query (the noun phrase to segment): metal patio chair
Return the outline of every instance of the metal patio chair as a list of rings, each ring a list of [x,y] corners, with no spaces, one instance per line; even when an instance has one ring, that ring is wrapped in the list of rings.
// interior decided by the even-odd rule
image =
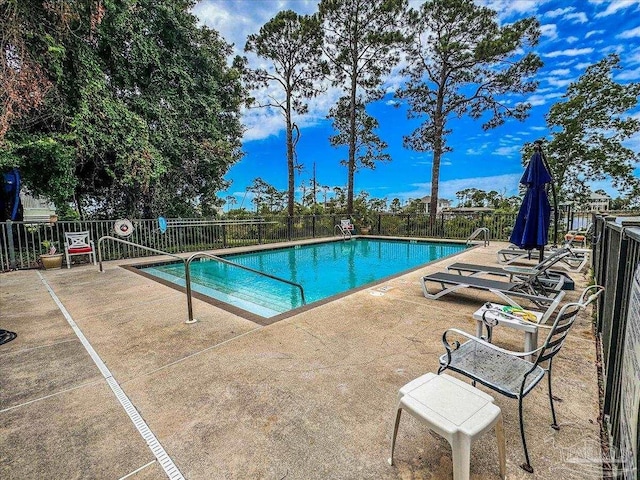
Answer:
[[[520,431],[526,461],[521,466],[526,472],[533,473],[525,437],[523,414],[523,399],[542,379],[547,372],[549,398],[553,422],[551,427],[559,431],[554,407],[551,383],[551,373],[553,359],[561,349],[566,339],[567,335],[579,312],[591,303],[603,292],[605,288],[595,285],[585,289],[578,301],[564,305],[558,313],[554,322],[549,328],[549,333],[543,345],[531,352],[514,352],[496,346],[484,340],[457,329],[449,329],[444,332],[442,340],[447,352],[439,358],[440,365],[438,374],[448,369],[469,377],[474,385],[478,382],[493,390],[510,398],[518,399]],[[469,339],[463,343],[456,340],[450,341],[449,336],[452,334]],[[537,354],[537,359],[533,362],[525,360],[524,356]],[[546,366],[540,365],[547,362]]]

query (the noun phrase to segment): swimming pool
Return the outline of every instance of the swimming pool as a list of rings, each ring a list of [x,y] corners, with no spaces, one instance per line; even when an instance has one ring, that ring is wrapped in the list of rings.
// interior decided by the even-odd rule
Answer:
[[[346,241],[336,241],[280,248],[222,256],[227,260],[303,285],[307,305],[421,266],[437,259],[465,250],[465,245],[448,243],[359,238]],[[265,318],[270,318],[302,306],[301,291],[294,286],[210,259],[204,258],[191,263],[192,290],[217,300]],[[179,286],[185,286],[183,262],[138,267],[144,273]]]

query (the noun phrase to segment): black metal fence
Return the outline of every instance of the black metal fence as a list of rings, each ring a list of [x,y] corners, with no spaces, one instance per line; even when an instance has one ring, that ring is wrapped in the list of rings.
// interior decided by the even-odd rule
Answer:
[[[634,292],[634,274],[640,266],[640,217],[630,218],[607,216],[597,216],[594,222],[595,228],[593,253],[595,282],[607,288],[600,303],[596,325],[601,347],[603,385],[604,389],[603,414],[611,451],[613,475],[617,478],[637,478],[637,468],[640,464],[638,456],[638,436],[629,440],[629,426],[638,433],[638,399],[640,395],[640,365],[636,364],[636,369],[628,368],[629,360],[636,361],[640,350],[640,312],[629,308],[632,295],[640,296],[639,292]],[[630,401],[636,413],[630,415],[622,408]],[[630,458],[634,449],[637,458]],[[629,446],[630,442],[635,443],[635,449]],[[628,367],[622,368],[626,361]]]
[[[133,221],[135,228],[129,241],[170,253],[188,252],[315,238],[331,237],[337,234],[335,227],[345,215],[333,215],[281,216],[265,216],[258,218],[230,219],[169,219],[167,232],[161,233],[156,219],[142,219]],[[380,214],[373,216],[369,234],[389,236],[435,238],[464,240],[479,227],[487,227],[493,240],[508,240],[516,214],[464,212],[444,212],[438,214],[432,223],[428,214]],[[103,236],[113,234],[114,220],[91,220],[87,221],[27,222],[10,222],[0,223],[0,271],[37,267],[39,255],[46,252],[45,243],[52,242],[60,253],[64,250],[64,232],[88,231],[95,242]],[[103,250],[103,260],[109,260],[149,256],[149,252],[120,244],[106,243]],[[587,222],[583,218],[573,214],[560,217],[559,230],[561,235],[573,226]],[[357,234],[361,225],[354,219]]]

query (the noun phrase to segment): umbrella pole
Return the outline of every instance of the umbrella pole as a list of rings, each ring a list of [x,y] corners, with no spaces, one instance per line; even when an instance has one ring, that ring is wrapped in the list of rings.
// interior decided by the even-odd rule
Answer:
[[[545,154],[542,149],[542,140],[536,140],[534,148],[540,152],[544,164],[552,178],[551,185],[552,191],[552,195],[554,206],[554,241],[553,246],[556,247],[557,245],[558,231],[558,220],[559,216],[557,198],[555,186],[555,180],[553,176]],[[543,253],[544,247],[542,247],[540,251],[540,260],[542,261],[543,257]]]

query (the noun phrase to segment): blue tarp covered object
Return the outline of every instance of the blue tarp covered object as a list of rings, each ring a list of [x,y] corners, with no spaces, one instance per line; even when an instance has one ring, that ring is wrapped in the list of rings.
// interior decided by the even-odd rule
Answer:
[[[545,187],[547,183],[551,182],[552,178],[544,163],[541,152],[536,149],[519,183],[528,186],[510,238],[510,242],[526,250],[543,248],[548,242],[548,236],[551,208]]]

